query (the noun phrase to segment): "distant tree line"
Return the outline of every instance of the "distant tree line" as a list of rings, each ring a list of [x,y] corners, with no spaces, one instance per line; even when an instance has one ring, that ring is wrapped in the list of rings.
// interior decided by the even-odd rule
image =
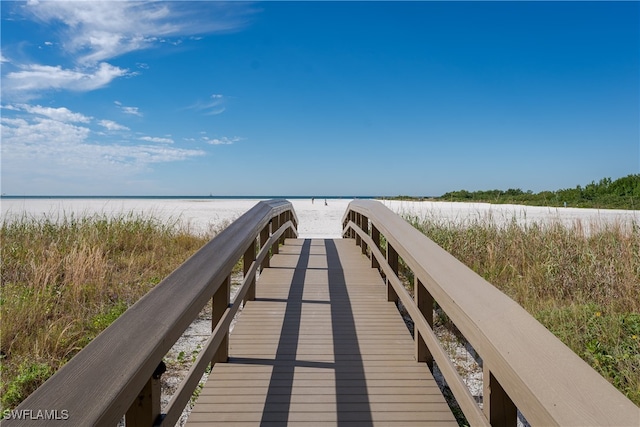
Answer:
[[[598,182],[593,181],[584,187],[579,185],[575,188],[535,193],[518,189],[478,191],[471,192],[466,190],[455,191],[446,193],[434,199],[445,201],[479,202],[500,203],[507,203],[542,206],[565,206],[593,208],[640,209],[640,174],[634,174],[614,180],[605,177]]]

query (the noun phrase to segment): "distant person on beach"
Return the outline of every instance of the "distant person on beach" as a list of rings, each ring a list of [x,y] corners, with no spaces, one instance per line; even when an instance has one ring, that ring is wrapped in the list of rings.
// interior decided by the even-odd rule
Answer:
[[[312,198],[312,204],[314,204],[314,200],[316,199]]]
[[[327,201],[325,198],[324,202],[325,206],[329,205],[327,203]]]

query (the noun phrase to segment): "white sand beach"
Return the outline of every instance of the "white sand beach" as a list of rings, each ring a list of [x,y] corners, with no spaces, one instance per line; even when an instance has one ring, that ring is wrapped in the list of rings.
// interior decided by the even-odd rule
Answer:
[[[149,215],[167,222],[180,222],[196,233],[206,232],[209,228],[235,220],[258,203],[259,199],[108,199],[88,199],[82,198],[56,199],[36,198],[14,199],[1,200],[1,217],[3,221],[25,215],[36,218],[43,217],[54,219],[74,216],[79,217],[97,214],[111,216],[126,215],[130,213]],[[351,199],[327,199],[325,204],[325,199],[291,199],[299,221],[299,236],[305,238],[341,238],[341,220]]]
[[[16,199],[1,199],[1,217],[3,221],[22,216],[58,218],[73,216],[78,217],[97,214],[114,215],[125,215],[131,213],[150,215],[167,222],[180,222],[196,233],[203,233],[219,224],[234,220],[258,203],[259,199],[87,199],[58,199],[34,198]],[[396,213],[421,217],[428,217],[451,223],[468,222],[490,218],[500,224],[515,221],[520,224],[543,223],[558,221],[571,226],[579,220],[586,229],[592,224],[619,222],[625,224],[640,223],[640,211],[598,209],[558,208],[512,205],[495,205],[484,203],[394,201],[382,200],[380,201]],[[299,236],[303,238],[341,238],[341,220],[351,199],[336,198],[324,199],[291,199],[299,221]]]
[[[559,222],[567,226],[573,226],[579,222],[581,227],[587,231],[592,225],[610,224],[614,223],[625,224],[640,223],[640,210],[588,209],[584,208],[527,206],[522,205],[502,204],[424,201],[420,202],[406,201],[382,201],[385,205],[398,214],[423,218],[431,218],[448,223],[469,223],[490,219],[500,226],[514,221],[520,225],[537,223],[542,224],[547,224],[551,222]]]
[[[211,227],[234,220],[258,203],[259,199],[70,199],[12,199],[1,200],[1,216],[3,221],[24,215],[31,217],[48,217],[53,219],[73,216],[78,217],[97,214],[110,216],[125,215],[130,213],[151,215],[161,220],[185,224],[194,232],[205,232]],[[542,223],[558,220],[567,225],[572,225],[579,219],[584,226],[594,223],[603,223],[640,221],[640,211],[598,209],[558,208],[512,205],[495,205],[484,203],[476,203],[380,200],[384,204],[398,214],[433,218],[452,223],[467,222],[491,218],[500,224],[516,220],[519,224]],[[291,199],[299,221],[299,236],[305,238],[337,238],[341,236],[341,219],[352,199],[326,199],[315,199]]]

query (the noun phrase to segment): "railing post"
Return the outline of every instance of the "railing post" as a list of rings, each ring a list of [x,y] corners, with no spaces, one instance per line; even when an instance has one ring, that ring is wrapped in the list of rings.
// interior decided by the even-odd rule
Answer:
[[[398,258],[398,254],[392,246],[388,240],[387,243],[387,262],[396,276],[398,276],[399,266]],[[387,286],[387,291],[388,301],[398,302],[398,296],[391,283],[389,279],[390,278],[386,278]]]
[[[419,279],[415,276],[414,281],[414,299],[418,309],[425,319],[431,329],[433,329],[433,298]],[[430,370],[433,370],[433,357],[419,331],[415,328],[415,356],[417,362],[424,362],[429,366]]]
[[[268,224],[261,230],[260,235],[260,248],[262,251],[262,249],[266,244],[269,238],[269,224]],[[270,258],[268,254],[264,258],[261,265],[261,270],[270,266]]]
[[[343,229],[346,227],[349,221],[350,214],[350,210],[349,212],[344,219],[342,225]],[[350,230],[348,230],[343,236],[343,238],[349,238],[350,236]]]
[[[348,220],[354,222],[355,224],[355,215],[356,215],[355,211],[350,210],[348,216]],[[348,238],[355,238],[355,232],[354,230],[350,228],[348,232]]]
[[[291,213],[290,211],[286,211],[284,215],[285,215],[285,223],[291,220]],[[285,231],[284,236],[286,238],[291,238],[292,236],[291,229],[289,228]]]
[[[483,411],[485,415],[492,427],[515,427],[517,424],[517,408],[490,370],[486,363],[483,365]]]
[[[356,213],[355,216],[355,223],[358,227],[362,228],[362,216],[360,213]],[[357,246],[361,246],[362,242],[360,235],[356,232],[355,235],[355,241]]]
[[[136,427],[141,426],[148,427],[153,425],[161,414],[161,376],[166,370],[166,366],[162,360],[156,369],[127,411],[125,417],[126,425]]]
[[[286,212],[284,212],[279,215],[279,227],[285,224],[287,220],[286,217]],[[285,233],[282,234],[279,240],[280,245],[285,243]]]
[[[288,212],[287,210],[288,221],[292,221],[291,222],[295,228],[296,226],[293,213],[289,210]],[[290,227],[287,231],[287,236],[290,238],[295,238],[294,230],[291,228]]]
[[[298,224],[296,220],[294,215],[292,213],[291,215],[291,220],[293,224],[296,231],[297,233],[298,228]],[[292,236],[290,237],[294,238],[295,236],[292,229]]]
[[[361,215],[361,217],[360,228],[367,234],[369,234],[369,221],[367,216]],[[362,254],[367,254],[367,248],[368,248],[367,244],[363,239],[361,242]]]
[[[271,235],[273,235],[278,230],[280,225],[279,222],[279,216],[274,216],[271,221]],[[272,246],[272,254],[275,254],[274,255],[279,253],[279,241],[276,241]]]
[[[379,231],[374,224],[371,225],[372,229],[371,236],[373,241],[377,248],[381,251],[380,233]],[[380,265],[378,261],[375,257],[372,251],[371,262],[371,267],[380,270]]]
[[[358,213],[354,211],[353,210],[351,220],[355,223],[357,223],[357,217]],[[357,238],[357,234],[355,230],[351,230],[351,237],[353,238]]]
[[[215,329],[229,305],[230,301],[230,290],[231,278],[229,275],[223,282],[213,296],[212,305],[212,331]],[[212,364],[220,362],[228,362],[229,344],[229,335],[227,331],[217,351],[212,358]]]
[[[257,246],[255,238],[245,252],[243,259],[243,273],[245,277],[249,271],[252,264],[256,258],[256,250]],[[244,303],[255,300],[256,284],[255,274],[251,279],[244,301]]]

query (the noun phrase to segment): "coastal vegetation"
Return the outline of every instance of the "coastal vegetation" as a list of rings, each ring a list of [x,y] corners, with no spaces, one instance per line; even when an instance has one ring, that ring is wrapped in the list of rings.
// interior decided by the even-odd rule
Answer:
[[[0,405],[2,409],[13,408],[142,296],[228,224],[221,224],[204,235],[194,233],[178,221],[163,221],[148,215],[123,214],[119,216],[96,215],[87,217],[39,218],[26,216],[1,223],[0,308]],[[404,216],[409,222],[520,304],[635,403],[640,406],[640,247],[640,223],[594,224],[528,223],[498,222],[490,217],[472,219],[465,223],[451,223],[437,217]]]
[[[405,215],[407,221],[484,278],[516,301],[591,366],[636,404],[640,406],[640,290],[640,223],[584,224],[578,221],[569,227],[559,222],[520,225],[514,220],[505,224],[490,217],[472,219],[465,223],[448,222],[436,217],[421,217]]]
[[[41,384],[128,308],[204,244],[210,236],[196,236],[176,221],[168,224],[152,217],[130,214],[114,217],[99,215],[80,218],[72,217],[38,219],[26,216],[12,221],[3,221],[0,233],[1,247],[0,342],[0,406],[4,409],[13,408]]]
[[[463,190],[448,192],[433,200],[448,201],[475,202],[502,203],[557,207],[566,206],[588,208],[635,209],[640,208],[640,173],[620,178],[613,181],[609,178],[603,178],[598,183],[594,181],[583,187],[579,185],[573,188],[535,193],[518,189],[478,191],[471,192]]]

